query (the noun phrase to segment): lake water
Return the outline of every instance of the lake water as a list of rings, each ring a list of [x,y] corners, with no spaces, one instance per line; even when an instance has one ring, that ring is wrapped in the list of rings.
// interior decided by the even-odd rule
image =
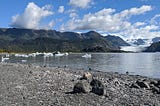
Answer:
[[[30,63],[36,65],[40,65],[55,66],[64,67],[64,66],[75,69],[83,69],[87,70],[90,68],[93,70],[108,72],[112,71],[113,72],[125,73],[127,71],[132,74],[136,75],[140,75],[147,76],[154,78],[160,78],[160,53],[93,53],[91,58],[85,58],[81,57],[85,54],[78,53],[80,54],[69,54],[68,56],[58,57],[52,56],[54,57],[48,57],[44,58],[43,56],[31,57],[27,58],[23,57],[20,57],[10,56],[10,59],[5,62],[16,63],[22,63],[22,59],[23,61],[23,63],[26,64]]]

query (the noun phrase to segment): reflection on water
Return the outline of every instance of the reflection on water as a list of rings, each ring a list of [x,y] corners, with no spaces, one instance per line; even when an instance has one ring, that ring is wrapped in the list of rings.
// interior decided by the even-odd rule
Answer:
[[[8,62],[17,63],[21,63],[39,65],[43,65],[60,67],[64,67],[64,66],[75,69],[83,69],[88,70],[88,68],[90,68],[94,70],[105,71],[111,71],[115,72],[124,73],[127,71],[132,74],[141,75],[157,78],[160,78],[159,68],[160,64],[160,53],[94,53],[93,55],[92,53],[92,58],[84,58],[81,56],[85,54],[71,54],[67,56],[58,57],[52,56],[54,57],[45,57],[41,56],[24,58],[25,57],[18,57],[10,56],[10,59],[6,61]]]

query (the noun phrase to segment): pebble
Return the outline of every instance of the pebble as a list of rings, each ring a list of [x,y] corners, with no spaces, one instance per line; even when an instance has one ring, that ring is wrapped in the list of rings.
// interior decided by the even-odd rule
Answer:
[[[19,64],[3,65],[0,63],[0,102],[0,106],[23,106],[24,104],[30,106],[35,106],[39,105],[48,106],[54,105],[55,106],[77,106],[75,105],[84,106],[148,106],[160,106],[160,95],[159,91],[160,81],[156,79],[140,76],[121,74],[110,72],[97,72],[93,71],[91,72],[93,77],[91,81],[92,85],[89,81],[83,79],[83,80],[78,79],[87,71],[83,70],[74,70],[68,69],[67,71],[62,68],[39,67],[35,68],[35,65],[28,66]],[[81,82],[81,85],[87,85],[83,88],[86,90],[79,91],[82,93],[73,93],[74,87],[78,82]],[[145,85],[145,88],[141,86],[136,83],[137,79]],[[139,88],[133,89],[135,83]],[[46,72],[47,74],[45,77],[43,76]],[[115,79],[119,82],[121,83],[116,83]],[[155,83],[151,82],[155,79]],[[146,78],[148,80],[142,80]],[[28,72],[32,71],[31,74]]]

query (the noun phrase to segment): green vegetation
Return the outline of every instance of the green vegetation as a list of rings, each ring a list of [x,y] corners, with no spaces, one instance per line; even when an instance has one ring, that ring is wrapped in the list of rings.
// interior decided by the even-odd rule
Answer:
[[[92,31],[85,33],[80,34],[72,32],[60,32],[53,30],[41,30],[23,29],[9,28],[7,29],[0,29],[0,52],[38,52],[52,52],[56,51],[67,52],[107,52],[118,51],[122,52],[120,50],[119,43],[117,46],[117,42],[115,45],[116,38],[113,37],[112,40],[106,38],[100,35],[99,33]]]

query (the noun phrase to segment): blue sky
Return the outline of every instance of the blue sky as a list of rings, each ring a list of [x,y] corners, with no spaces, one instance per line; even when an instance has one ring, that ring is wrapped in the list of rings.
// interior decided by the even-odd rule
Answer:
[[[94,30],[99,32],[104,35],[111,34],[117,35],[123,37],[124,39],[137,38],[151,38],[155,37],[160,36],[160,4],[159,0],[20,0],[1,0],[0,7],[0,15],[1,13],[0,21],[0,27],[6,28],[11,27],[21,28],[36,29],[54,29],[60,31],[66,31],[85,32],[90,30]]]

